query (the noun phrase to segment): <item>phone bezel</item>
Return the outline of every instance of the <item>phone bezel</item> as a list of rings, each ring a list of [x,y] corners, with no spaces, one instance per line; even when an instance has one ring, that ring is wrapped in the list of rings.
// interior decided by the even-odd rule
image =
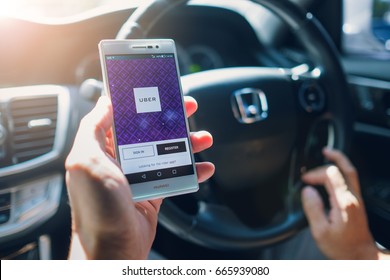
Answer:
[[[184,115],[185,115],[185,109],[182,86],[180,80],[180,74],[176,48],[173,39],[132,39],[130,40],[102,40],[99,44],[100,61],[103,74],[104,94],[110,97],[110,92],[106,64],[106,55],[113,55],[156,54],[166,54],[170,53],[174,54],[177,75]],[[160,198],[184,194],[197,191],[199,188],[194,157],[190,140],[189,124],[186,116],[183,121],[185,121],[189,148],[189,152],[192,162],[193,174],[189,175],[139,183],[129,183],[132,191],[133,200],[138,201]],[[115,125],[113,122],[114,138],[116,154],[119,155],[116,135]],[[119,158],[116,160],[120,163]]]

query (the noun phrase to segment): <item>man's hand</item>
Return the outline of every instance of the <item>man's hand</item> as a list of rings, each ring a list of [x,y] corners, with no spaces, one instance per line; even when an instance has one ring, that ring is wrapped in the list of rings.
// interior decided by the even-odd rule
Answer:
[[[134,203],[129,185],[114,156],[114,150],[112,134],[112,107],[108,97],[101,97],[93,110],[87,115],[82,120],[71,151],[66,161],[66,179],[72,214],[72,240],[71,257],[76,247],[81,245],[81,250],[85,258],[92,259],[143,259],[147,257],[155,237],[157,218],[162,199]],[[203,151],[212,145],[212,137],[207,131],[192,133],[190,137],[194,153]],[[214,174],[214,165],[208,162],[196,163],[199,183],[206,180]],[[185,97],[185,104],[188,117],[196,111],[197,107],[196,101],[190,97]]]
[[[330,209],[329,213],[325,213],[324,205],[317,191],[311,187],[305,187],[302,192],[302,200],[305,213],[306,213],[312,234],[322,252],[328,257],[332,259],[378,259],[380,254],[375,244],[369,229],[364,206],[360,190],[358,175],[354,167],[351,163],[341,152],[335,150],[325,149],[323,151],[324,156],[336,165],[320,167],[312,170],[302,176],[302,180],[306,183],[312,185],[324,185],[329,195]]]

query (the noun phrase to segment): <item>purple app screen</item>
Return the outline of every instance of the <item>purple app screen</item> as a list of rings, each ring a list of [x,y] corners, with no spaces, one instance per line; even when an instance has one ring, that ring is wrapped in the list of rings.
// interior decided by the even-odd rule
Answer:
[[[111,97],[113,106],[117,143],[119,145],[137,144],[138,143],[159,141],[171,139],[186,138],[187,134],[181,97],[175,61],[173,54],[157,55],[111,55],[106,57],[107,72]]]

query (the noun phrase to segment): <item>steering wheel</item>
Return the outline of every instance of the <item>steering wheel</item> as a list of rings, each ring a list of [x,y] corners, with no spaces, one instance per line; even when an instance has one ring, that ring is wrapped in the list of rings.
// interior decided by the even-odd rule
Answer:
[[[299,176],[307,169],[324,163],[320,149],[326,145],[345,151],[350,141],[352,122],[348,107],[347,85],[344,73],[339,61],[337,51],[330,38],[313,15],[302,10],[289,1],[281,0],[251,0],[270,11],[283,20],[303,47],[310,62],[292,68],[240,67],[213,70],[182,76],[182,82],[184,93],[195,97],[199,105],[199,110],[190,120],[191,128],[195,130],[205,129],[211,132],[214,138],[214,144],[212,148],[198,155],[198,159],[214,162],[217,171],[198,194],[192,195],[197,207],[191,214],[186,211],[171,198],[165,200],[160,211],[159,222],[169,230],[185,239],[211,248],[227,250],[255,248],[279,242],[297,233],[306,223],[300,200],[301,181]],[[187,0],[161,0],[139,7],[122,27],[117,36],[118,39],[147,37],[150,30],[167,14],[178,7],[187,4]]]

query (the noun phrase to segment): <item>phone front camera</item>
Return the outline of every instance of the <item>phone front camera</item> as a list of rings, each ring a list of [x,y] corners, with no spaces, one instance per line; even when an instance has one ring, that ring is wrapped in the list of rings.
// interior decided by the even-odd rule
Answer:
[[[156,46],[157,50],[159,47],[157,44]]]

